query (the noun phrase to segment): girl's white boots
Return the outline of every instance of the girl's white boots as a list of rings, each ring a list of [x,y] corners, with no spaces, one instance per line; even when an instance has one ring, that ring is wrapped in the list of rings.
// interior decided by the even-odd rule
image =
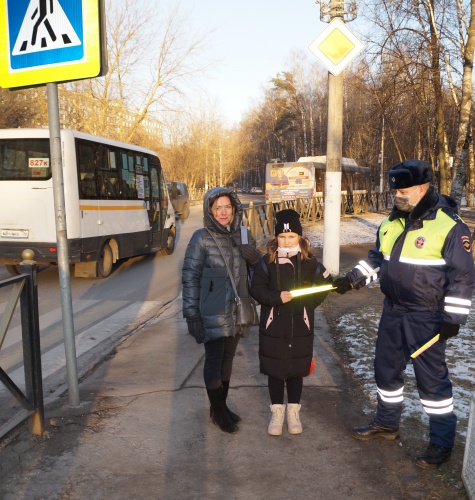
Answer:
[[[287,404],[287,420],[288,430],[289,434],[302,434],[302,425],[299,417],[299,413],[301,406],[300,404]]]
[[[272,417],[268,427],[268,434],[274,436],[280,436],[282,433],[282,429],[285,417],[285,404],[274,404],[269,406],[272,413]]]

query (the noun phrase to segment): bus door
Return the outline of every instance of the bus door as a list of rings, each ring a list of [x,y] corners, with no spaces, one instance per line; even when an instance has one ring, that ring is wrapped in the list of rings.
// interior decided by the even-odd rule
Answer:
[[[150,166],[150,201],[148,209],[149,218],[151,230],[151,247],[156,248],[160,247],[161,237],[161,233],[164,222],[162,215],[160,199],[160,185],[158,168],[155,166]]]

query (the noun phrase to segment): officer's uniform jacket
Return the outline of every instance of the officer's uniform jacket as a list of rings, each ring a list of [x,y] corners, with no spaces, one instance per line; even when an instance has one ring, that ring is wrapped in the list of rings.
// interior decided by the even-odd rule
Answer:
[[[363,286],[379,278],[381,290],[390,301],[403,310],[414,312],[421,311],[440,311],[443,323],[464,324],[468,316],[475,279],[475,271],[471,248],[471,237],[470,230],[457,214],[456,204],[451,198],[437,194],[432,186],[410,213],[402,212],[394,207],[391,213],[381,224],[378,231],[376,245],[370,251],[366,261],[361,261],[348,275],[351,281],[380,269],[364,282]]]

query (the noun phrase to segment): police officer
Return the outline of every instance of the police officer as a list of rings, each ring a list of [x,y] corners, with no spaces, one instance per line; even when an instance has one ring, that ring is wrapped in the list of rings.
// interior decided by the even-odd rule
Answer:
[[[475,279],[474,263],[471,251],[471,235],[469,229],[457,214],[457,205],[451,198],[438,194],[430,184],[433,170],[428,162],[412,159],[395,164],[389,172],[389,186],[396,191],[395,204],[390,214],[380,225],[375,246],[368,252],[368,257],[344,276],[334,281],[335,290],[341,294],[353,289],[352,283],[366,275],[374,273],[360,284],[354,284],[355,290],[379,278],[381,290],[385,296],[377,337],[374,365],[377,394],[377,411],[372,421],[367,425],[353,428],[353,436],[361,441],[379,438],[393,440],[399,438],[399,423],[402,410],[404,382],[403,373],[411,354],[439,334],[437,342],[412,360],[420,399],[429,419],[430,441],[426,450],[414,461],[420,468],[434,468],[449,460],[454,443],[457,418],[453,411],[452,387],[445,359],[446,340],[458,334],[460,325],[465,323],[468,316]]]

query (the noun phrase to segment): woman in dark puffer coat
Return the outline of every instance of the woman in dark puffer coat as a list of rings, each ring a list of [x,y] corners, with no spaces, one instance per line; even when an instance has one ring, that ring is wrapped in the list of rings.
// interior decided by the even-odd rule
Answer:
[[[242,419],[228,409],[226,402],[232,369],[233,360],[239,339],[249,329],[234,325],[236,304],[234,292],[220,248],[224,255],[233,274],[237,289],[241,297],[248,297],[247,278],[247,264],[254,266],[260,258],[253,239],[248,231],[248,244],[241,244],[242,205],[237,195],[228,188],[218,187],[210,190],[205,194],[203,206],[204,216],[204,228],[195,231],[187,247],[182,272],[183,300],[183,315],[187,321],[189,332],[198,343],[204,343],[205,350],[204,379],[211,406],[210,412],[212,419],[224,432],[238,432],[237,422]]]
[[[251,287],[251,294],[261,305],[259,332],[259,349],[260,371],[267,376],[271,405],[272,418],[268,427],[268,434],[277,436],[282,434],[282,428],[285,417],[284,388],[287,387],[287,415],[288,433],[293,434],[302,434],[302,427],[299,416],[301,395],[303,386],[303,377],[309,374],[313,355],[314,325],[314,309],[326,298],[328,291],[311,294],[293,298],[289,291],[316,285],[331,284],[332,278],[321,263],[313,256],[309,240],[303,236],[298,213],[290,209],[276,213],[275,238],[267,243],[268,252],[258,264],[255,269]]]

